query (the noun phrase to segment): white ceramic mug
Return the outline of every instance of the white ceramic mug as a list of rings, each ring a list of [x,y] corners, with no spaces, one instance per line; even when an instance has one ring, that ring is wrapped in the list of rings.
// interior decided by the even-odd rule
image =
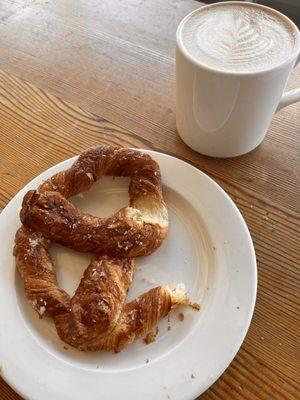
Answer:
[[[200,63],[189,54],[182,43],[181,32],[184,22],[193,14],[199,10],[195,10],[184,18],[179,25],[177,31],[176,66],[176,121],[179,134],[182,139],[189,147],[205,155],[217,157],[232,157],[244,154],[252,150],[260,144],[264,138],[274,114],[283,107],[300,100],[300,88],[284,92],[284,88],[288,80],[289,76],[299,57],[300,49],[300,33],[296,26],[285,16],[274,10],[271,12],[280,14],[281,18],[286,18],[294,27],[297,33],[295,50],[291,56],[278,66],[267,70],[255,72],[228,72],[209,67]],[[267,8],[256,3],[256,7]],[[236,3],[240,2],[226,2],[225,4]],[[213,7],[214,3],[205,7]]]

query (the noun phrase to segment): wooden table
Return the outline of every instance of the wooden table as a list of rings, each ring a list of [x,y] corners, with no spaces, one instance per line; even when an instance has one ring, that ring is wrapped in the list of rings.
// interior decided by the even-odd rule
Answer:
[[[257,304],[250,330],[240,351],[223,376],[199,398],[209,400],[218,399],[299,399],[299,348],[297,353],[297,335],[299,328],[299,269],[300,253],[299,238],[299,159],[300,105],[293,105],[276,114],[264,144],[249,154],[233,159],[214,159],[197,154],[183,144],[176,133],[174,103],[174,54],[176,25],[184,15],[200,5],[193,0],[119,0],[85,1],[1,0],[0,8],[0,207],[4,207],[8,202],[25,184],[42,171],[92,145],[106,143],[154,149],[174,155],[194,165],[215,179],[231,196],[241,211],[250,229],[257,253],[259,276]],[[21,398],[1,379],[0,400],[15,400]],[[290,87],[300,86],[300,71],[298,67],[290,81]]]

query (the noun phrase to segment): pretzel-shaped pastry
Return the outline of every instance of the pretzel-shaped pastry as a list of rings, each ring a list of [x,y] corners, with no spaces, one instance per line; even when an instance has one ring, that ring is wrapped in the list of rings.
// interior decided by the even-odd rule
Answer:
[[[25,195],[20,215],[23,225],[16,233],[14,253],[17,267],[24,282],[26,296],[41,316],[49,316],[53,318],[58,333],[61,339],[73,346],[86,351],[95,351],[101,349],[119,351],[152,328],[160,318],[167,315],[171,309],[181,304],[187,304],[184,288],[181,284],[174,288],[164,285],[151,290],[124,306],[127,292],[134,276],[135,264],[132,256],[148,254],[156,249],[162,242],[167,232],[168,221],[166,208],[162,195],[162,187],[159,166],[147,155],[134,150],[120,149],[107,146],[102,146],[88,150],[80,156],[70,169],[57,174],[42,184],[37,191],[30,191]],[[90,188],[91,184],[103,175],[132,176],[129,188],[130,206],[107,218],[98,218],[80,212],[65,199]],[[92,251],[97,253],[93,258],[72,298],[58,286],[55,268],[47,250],[52,240],[81,251]]]

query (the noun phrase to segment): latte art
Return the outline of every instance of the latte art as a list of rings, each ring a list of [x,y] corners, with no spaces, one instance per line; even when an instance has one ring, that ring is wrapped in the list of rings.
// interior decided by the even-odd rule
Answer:
[[[183,24],[181,36],[184,46],[189,53],[200,62],[209,66],[228,71],[256,71],[266,69],[281,63],[291,55],[295,46],[296,34],[292,25],[272,11],[269,12],[248,4],[225,4],[206,8],[195,13]]]

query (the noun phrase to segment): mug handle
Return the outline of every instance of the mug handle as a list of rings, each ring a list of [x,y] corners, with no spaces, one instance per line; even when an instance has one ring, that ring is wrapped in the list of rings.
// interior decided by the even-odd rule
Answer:
[[[300,101],[300,88],[298,88],[284,92],[280,100],[277,108],[276,111],[277,112],[283,108],[287,106],[296,102]],[[296,65],[300,62],[300,54],[294,66],[295,69]]]

